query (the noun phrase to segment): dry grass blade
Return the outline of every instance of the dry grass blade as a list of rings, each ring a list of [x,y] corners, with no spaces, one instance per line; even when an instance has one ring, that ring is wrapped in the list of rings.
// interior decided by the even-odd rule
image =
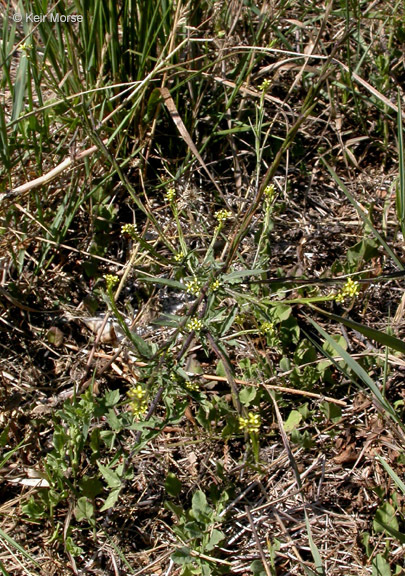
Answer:
[[[166,87],[162,87],[160,90],[166,106],[181,136],[206,173],[212,183],[223,199],[226,205],[229,205],[221,190],[218,184],[215,180],[201,156],[184,124],[182,119],[171,96],[169,91]]]
[[[93,146],[67,158],[57,166],[44,175],[4,193],[0,195],[0,201],[4,199],[12,198],[49,183],[71,166],[77,162],[89,157],[99,150],[98,146]],[[104,143],[105,144],[109,141],[105,138]]]

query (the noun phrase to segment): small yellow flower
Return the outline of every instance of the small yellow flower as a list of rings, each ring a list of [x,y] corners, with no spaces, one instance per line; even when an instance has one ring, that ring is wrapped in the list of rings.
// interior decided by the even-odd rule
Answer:
[[[259,87],[259,90],[263,92],[266,92],[269,88],[271,84],[270,80],[266,79],[265,79]]]
[[[261,420],[260,415],[256,414],[252,412],[248,412],[247,416],[246,418],[242,417],[239,418],[239,426],[241,431],[245,431],[251,434],[259,432],[261,424]]]
[[[198,280],[195,276],[193,280],[186,283],[186,291],[188,294],[197,295],[200,293],[201,284],[199,280]]]
[[[224,222],[230,218],[231,218],[232,214],[230,211],[223,209],[221,210],[220,210],[215,213],[215,217],[219,223],[219,224],[223,224]]]
[[[200,387],[198,383],[199,382],[186,381],[185,385],[186,387],[189,391],[198,391]]]
[[[140,416],[147,411],[147,402],[146,398],[147,394],[145,390],[143,389],[141,385],[136,385],[138,386],[131,388],[127,393],[128,398],[129,396],[130,401],[129,405],[131,410],[135,416]]]
[[[202,320],[196,317],[190,319],[186,326],[188,332],[192,332],[193,331],[198,332],[203,328],[203,324]]]
[[[244,324],[245,320],[246,319],[244,314],[237,314],[235,317],[235,324],[242,326]]]
[[[109,274],[105,274],[104,277],[106,284],[107,290],[111,290],[113,289],[115,285],[119,283],[119,277],[115,275]]]
[[[176,197],[176,190],[173,188],[168,188],[166,192],[165,199],[170,203],[174,202],[174,201]]]
[[[181,262],[184,258],[185,256],[183,252],[182,251],[178,252],[174,257],[174,260],[177,262]]]
[[[135,237],[137,233],[137,229],[135,225],[127,223],[121,227],[121,232],[122,234],[126,234],[133,238]]]
[[[352,298],[356,297],[359,293],[360,287],[358,281],[354,281],[350,277],[340,291],[336,294],[335,299],[338,302],[342,302],[348,298]]]
[[[260,332],[263,334],[274,334],[275,332],[275,330],[274,323],[267,321],[266,321],[262,323],[260,327]]]
[[[217,279],[213,281],[210,287],[211,291],[214,292],[218,291],[222,284],[220,280],[218,279]]]
[[[25,53],[28,58],[30,57],[30,51],[32,50],[32,46],[25,42],[19,45],[21,46],[18,47],[18,51]]]
[[[276,192],[275,193],[275,188],[273,184],[266,186],[264,190],[264,194],[267,200],[270,202],[273,200]]]

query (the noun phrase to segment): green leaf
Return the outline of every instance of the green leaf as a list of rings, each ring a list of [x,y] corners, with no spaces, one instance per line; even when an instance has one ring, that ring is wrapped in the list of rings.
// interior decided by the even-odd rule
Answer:
[[[166,492],[172,496],[177,497],[180,493],[182,488],[182,484],[180,480],[178,479],[174,473],[169,472],[167,476],[164,484]]]
[[[292,410],[289,415],[287,419],[284,423],[284,429],[286,433],[290,432],[298,427],[302,420],[302,414],[297,410]]]
[[[225,536],[222,532],[216,529],[213,529],[211,533],[210,538],[205,548],[208,552],[209,551],[213,550],[218,544],[224,540]]]
[[[182,283],[171,279],[158,277],[148,276],[144,276],[146,277],[139,277],[139,281],[148,283],[159,284],[163,285],[182,291],[186,290],[186,286]]]
[[[188,539],[189,538],[196,539],[204,537],[203,536],[203,532],[201,528],[199,523],[195,521],[189,521],[191,522],[187,522],[184,526],[184,529],[187,534]]]
[[[0,447],[4,447],[7,443],[8,440],[9,426],[8,424],[0,434]]]
[[[107,390],[104,396],[104,401],[106,406],[109,407],[114,407],[120,400],[120,392],[117,388],[117,390]]]
[[[384,502],[378,509],[376,512],[373,523],[373,528],[375,532],[379,533],[391,530],[398,531],[399,527],[398,521],[396,517],[396,512],[394,507],[388,502]]]
[[[226,317],[218,329],[218,333],[220,337],[224,337],[232,326],[237,315],[238,311],[238,306],[234,305],[232,309],[227,311]]]
[[[114,471],[98,462],[97,463],[98,467],[104,479],[105,479],[107,483],[110,488],[119,488],[121,485],[121,481],[118,475]]]
[[[151,122],[155,113],[157,106],[158,102],[162,99],[161,93],[159,88],[154,88],[156,89],[153,89],[148,99],[146,113],[144,117],[144,122],[147,123]]]
[[[94,505],[87,497],[83,496],[78,499],[77,504],[74,511],[75,515],[77,521],[80,521],[84,519],[90,521],[94,520]]]
[[[204,493],[200,490],[199,490],[194,493],[192,500],[192,514],[195,519],[205,524],[209,520],[212,513],[212,509],[208,506],[206,497]]]
[[[128,330],[130,339],[139,353],[144,357],[148,359],[152,357],[154,353],[152,347],[142,338],[134,331]]]
[[[244,278],[248,276],[257,276],[266,273],[266,270],[262,270],[254,269],[252,270],[247,270],[235,271],[229,274],[223,276],[223,281],[231,284],[236,283],[239,279]]]
[[[291,370],[291,363],[289,358],[285,356],[281,358],[280,363],[280,370],[283,372],[287,372]]]
[[[392,576],[391,570],[389,564],[382,554],[377,554],[377,556],[373,559],[372,564],[372,576]]]
[[[340,421],[341,420],[342,412],[341,407],[333,403],[324,401],[326,402],[321,402],[320,409],[329,421],[336,423]]]
[[[184,546],[179,548],[171,555],[171,560],[175,563],[180,565],[191,564],[193,561],[190,548]]]
[[[292,312],[292,307],[285,304],[278,304],[272,303],[272,307],[270,311],[269,311],[271,315],[273,320],[281,322],[286,321],[290,316]]]
[[[172,502],[168,501],[164,501],[164,507],[168,510],[169,510],[179,519],[184,515],[184,511],[182,507],[177,505]]]
[[[397,100],[398,104],[397,127],[399,155],[399,181],[396,187],[396,209],[398,221],[400,224],[403,236],[405,236],[405,158],[403,134],[402,115],[402,105],[400,92],[398,87],[398,98]]]
[[[120,492],[120,488],[111,491],[106,500],[103,506],[101,507],[100,512],[106,511],[107,510],[114,506],[117,501],[119,497]]]
[[[114,409],[109,409],[109,410],[106,416],[106,420],[108,424],[111,429],[112,430],[116,432],[121,430],[123,427],[123,425],[121,420]]]
[[[267,576],[267,572],[264,568],[263,564],[260,560],[256,560],[254,561],[253,561],[249,568],[254,576]]]
[[[247,386],[243,388],[242,388],[239,393],[240,402],[245,406],[247,406],[255,399],[257,392],[256,388],[253,386]]]
[[[325,572],[322,564],[322,560],[320,555],[319,550],[314,541],[310,524],[306,509],[305,512],[305,522],[307,530],[308,539],[312,555],[316,568],[315,573],[321,576],[325,576]]]
[[[65,541],[65,543],[66,551],[70,553],[72,556],[76,557],[82,555],[84,552],[83,548],[82,548],[75,543],[71,536],[68,536]]]
[[[336,342],[343,348],[346,350],[347,348],[347,343],[344,337],[340,335],[333,334],[331,336],[334,340]],[[322,344],[322,349],[326,352],[328,356],[333,356],[335,352],[334,348],[326,341]]]
[[[85,476],[80,480],[79,484],[82,494],[87,497],[93,499],[97,496],[102,493],[103,489],[103,485],[101,481],[95,476],[91,477]]]
[[[219,360],[216,367],[216,375],[223,377],[227,377],[227,374],[225,369],[224,364],[222,360]]]

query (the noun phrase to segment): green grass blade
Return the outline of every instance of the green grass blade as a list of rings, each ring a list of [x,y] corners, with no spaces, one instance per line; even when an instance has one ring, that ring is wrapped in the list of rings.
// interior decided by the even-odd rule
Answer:
[[[398,91],[398,110],[397,121],[398,139],[399,161],[399,182],[396,191],[396,209],[398,220],[400,224],[403,237],[405,237],[405,161],[404,152],[403,129],[401,109],[401,98]]]
[[[404,265],[395,253],[394,253],[385,240],[376,229],[369,218],[365,214],[363,210],[358,203],[353,197],[350,193],[345,185],[339,177],[331,166],[322,157],[322,161],[328,170],[334,180],[356,210],[360,218],[366,226],[371,229],[375,237],[380,243],[399,268],[404,271]]]
[[[319,325],[312,319],[308,317],[307,319],[343,359],[348,366],[369,389],[386,413],[397,424],[405,431],[405,425],[402,423],[394,409],[388,401],[381,393],[378,387],[375,383],[357,361],[353,358]]]
[[[320,576],[325,576],[325,572],[323,566],[321,557],[318,548],[315,543],[312,534],[310,523],[308,517],[306,509],[305,512],[305,521],[308,537],[310,548],[313,557],[316,569],[315,575],[316,574]]]
[[[2,562],[0,560],[0,571],[3,576],[10,576],[8,571],[5,568]]]
[[[377,456],[377,459],[385,469],[401,492],[405,495],[405,484],[397,475],[392,469],[386,461],[386,460],[381,457],[382,456]]]
[[[15,83],[13,103],[12,120],[17,120],[19,117],[24,107],[24,102],[26,95],[27,80],[28,70],[28,59],[25,53],[21,58],[19,63],[17,75]]]
[[[374,340],[382,345],[402,353],[405,354],[405,343],[404,341],[379,330],[369,327],[347,318],[331,313],[312,305],[311,307],[320,313],[335,321],[361,333],[370,340]]]
[[[20,553],[28,560],[34,564],[38,569],[42,569],[39,563],[18,543],[10,536],[0,528],[0,540],[4,541],[10,546]]]

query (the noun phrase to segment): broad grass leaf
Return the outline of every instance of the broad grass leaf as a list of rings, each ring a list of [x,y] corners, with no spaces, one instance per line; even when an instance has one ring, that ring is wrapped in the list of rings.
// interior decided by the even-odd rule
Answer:
[[[357,361],[353,358],[320,326],[312,319],[308,317],[309,321],[316,329],[329,343],[343,359],[347,365],[370,390],[378,401],[386,413],[388,415],[404,430],[404,426],[393,408],[386,398],[383,397],[379,388]]]
[[[331,319],[361,333],[369,339],[377,342],[392,349],[405,354],[405,342],[397,338],[379,330],[364,325],[347,318],[331,313],[315,306],[310,306],[319,312]]]

